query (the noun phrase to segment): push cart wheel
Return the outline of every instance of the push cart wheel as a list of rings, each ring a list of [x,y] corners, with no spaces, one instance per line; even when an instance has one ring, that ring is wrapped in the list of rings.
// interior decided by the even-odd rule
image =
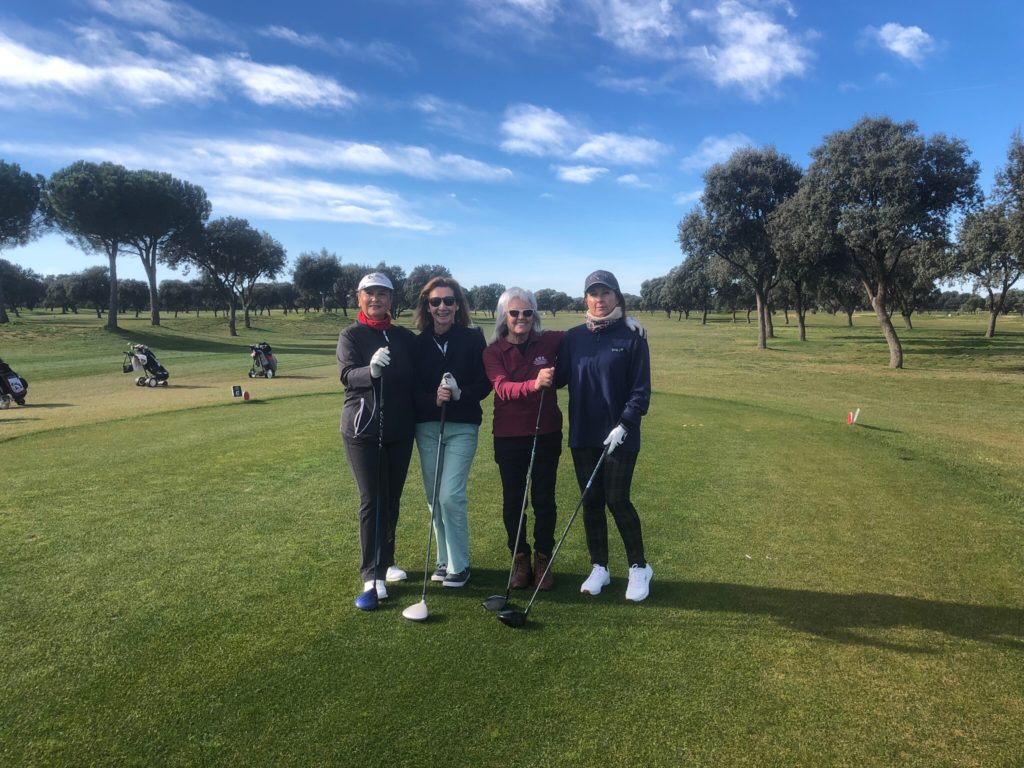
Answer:
[[[256,374],[256,372],[252,370],[250,370],[248,376],[249,374],[249,378],[255,378]]]
[[[268,379],[272,379],[274,377],[275,373],[272,369],[268,369],[266,372],[266,376]]]
[[[149,378],[146,383],[149,387],[154,388],[158,385],[158,383],[157,379],[153,378]]]
[[[146,383],[146,378],[144,377],[138,377],[135,382],[137,386],[144,386]]]
[[[169,382],[166,379],[160,383],[164,386],[168,386]]]
[[[3,395],[0,399],[0,410],[5,410],[9,408],[11,403],[10,395]]]

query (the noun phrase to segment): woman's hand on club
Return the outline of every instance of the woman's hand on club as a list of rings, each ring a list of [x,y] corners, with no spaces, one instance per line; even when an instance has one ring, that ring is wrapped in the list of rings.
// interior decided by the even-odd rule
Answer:
[[[372,356],[369,364],[370,370],[370,374],[372,378],[380,378],[384,369],[390,362],[390,355],[388,347],[384,346],[379,348]]]
[[[540,370],[534,382],[534,388],[536,392],[543,388],[549,388],[553,386],[554,378],[554,367],[548,367]]]

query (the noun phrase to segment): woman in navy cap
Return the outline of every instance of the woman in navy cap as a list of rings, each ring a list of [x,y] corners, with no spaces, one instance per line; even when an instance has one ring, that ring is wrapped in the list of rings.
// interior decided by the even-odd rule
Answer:
[[[640,447],[640,418],[647,413],[651,394],[649,346],[644,335],[631,332],[625,321],[625,302],[614,274],[602,269],[592,273],[585,280],[586,323],[568,330],[562,340],[556,367],[556,386],[569,386],[569,444],[581,493],[604,452],[604,462],[583,502],[583,517],[592,571],[581,587],[581,592],[597,596],[610,581],[606,505],[612,515],[624,544],[629,567],[626,600],[640,602],[648,596],[653,570],[646,560],[640,519],[630,497],[632,479]]]
[[[340,332],[337,348],[337,357],[341,381],[346,389],[340,427],[349,464],[360,495],[359,534],[361,553],[360,573],[366,592],[375,588],[379,600],[387,597],[385,581],[402,581],[407,574],[395,564],[395,535],[402,493],[411,457],[415,426],[413,393],[415,378],[415,334],[390,322],[393,286],[386,274],[377,272],[365,275],[359,283],[357,295],[360,310],[356,321]],[[366,605],[357,599],[357,606],[365,609]]]

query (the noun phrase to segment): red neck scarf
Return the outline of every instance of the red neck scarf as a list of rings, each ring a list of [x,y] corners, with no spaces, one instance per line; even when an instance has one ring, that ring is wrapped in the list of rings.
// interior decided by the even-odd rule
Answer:
[[[391,316],[387,315],[384,320],[373,320],[366,316],[364,312],[361,309],[357,318],[358,322],[362,323],[376,330],[381,331],[387,330],[391,325]]]

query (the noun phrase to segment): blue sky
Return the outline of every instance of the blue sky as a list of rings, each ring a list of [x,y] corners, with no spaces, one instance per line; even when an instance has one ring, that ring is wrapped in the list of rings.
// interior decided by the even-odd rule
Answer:
[[[1020,44],[1024,6],[1016,1],[801,2],[784,0],[408,0],[179,3],[161,0],[7,0],[0,8],[0,157],[44,176],[79,158],[163,170],[204,186],[213,204],[213,216],[243,216],[284,243],[290,258],[325,247],[347,263],[446,264],[465,286],[493,282],[581,294],[583,277],[596,268],[612,269],[628,292],[680,262],[675,226],[701,193],[703,171],[741,145],[774,145],[803,166],[824,136],[870,114],[915,121],[927,135],[940,132],[965,139],[979,163],[986,192],[1022,119]],[[81,270],[106,261],[50,237],[2,256],[44,274]],[[119,259],[119,276],[143,278],[137,256]]]

